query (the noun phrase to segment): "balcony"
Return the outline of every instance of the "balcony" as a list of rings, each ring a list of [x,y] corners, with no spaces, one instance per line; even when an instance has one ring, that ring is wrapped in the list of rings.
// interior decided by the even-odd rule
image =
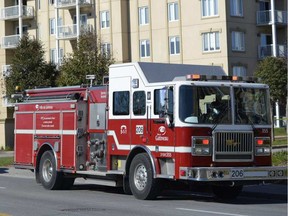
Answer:
[[[14,107],[15,102],[12,101],[8,96],[4,96],[3,98],[2,96],[2,107]]]
[[[10,74],[11,69],[11,65],[2,65],[2,76],[4,77],[8,77]]]
[[[57,39],[65,39],[67,40],[72,39],[76,39],[77,37],[77,25],[75,24],[71,25],[61,26],[58,26],[58,30]],[[81,25],[80,28],[80,33],[89,31],[89,32],[93,31],[93,26],[91,25]]]
[[[258,59],[264,59],[266,57],[273,56],[273,45],[271,44],[267,45],[259,45],[258,48]],[[279,57],[287,57],[287,46],[285,45],[276,45],[276,56]]]
[[[17,20],[20,16],[19,6],[17,5],[15,6],[8,7],[2,8],[0,10],[0,20]],[[34,17],[34,8],[29,6],[23,6],[23,12],[22,19],[33,19]]]
[[[56,0],[55,5],[56,8],[63,8],[68,9],[75,8],[76,6],[76,0]],[[79,0],[79,3],[80,7],[91,7],[92,3],[92,0]]]
[[[271,25],[273,23],[272,16],[272,12],[271,10],[268,10],[264,11],[257,11],[257,25],[261,26],[262,25]],[[287,25],[287,11],[283,11],[275,10],[275,24],[280,25]]]
[[[12,35],[8,36],[5,36],[1,38],[1,48],[6,49],[12,49],[16,48],[18,44],[20,39],[20,35]]]

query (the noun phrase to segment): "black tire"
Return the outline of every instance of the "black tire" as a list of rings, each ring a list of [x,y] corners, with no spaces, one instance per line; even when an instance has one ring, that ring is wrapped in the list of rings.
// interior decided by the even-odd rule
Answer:
[[[144,200],[148,200],[155,199],[157,196],[159,192],[159,188],[157,186],[157,179],[153,179],[153,171],[151,162],[149,157],[147,153],[143,153],[136,155],[133,159],[130,166],[129,175],[129,180],[130,188],[132,193],[137,199]]]
[[[63,184],[63,174],[59,172],[57,172],[55,158],[52,151],[46,151],[42,156],[40,162],[39,173],[40,181],[44,188],[50,190],[54,190],[61,189],[61,188]]]
[[[236,198],[242,192],[243,186],[241,185],[239,186],[212,186],[212,189],[215,196],[220,199],[225,200],[232,200]]]
[[[129,177],[125,176],[123,178],[123,192],[127,195],[132,195],[132,193],[129,182]]]

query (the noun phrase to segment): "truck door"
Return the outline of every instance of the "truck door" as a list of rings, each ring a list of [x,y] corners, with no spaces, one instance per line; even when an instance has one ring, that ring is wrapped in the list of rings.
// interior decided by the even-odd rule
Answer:
[[[131,150],[131,114],[130,105],[132,100],[131,91],[131,79],[130,75],[125,77],[114,77],[109,79],[109,119],[108,123],[109,131],[109,137],[108,142],[112,144],[108,148],[108,153],[115,154],[123,153],[123,150]]]
[[[152,94],[154,99],[150,106],[149,103],[147,108],[148,112],[148,125],[149,141],[151,145],[155,145],[155,152],[159,151],[161,156],[172,156],[172,152],[174,152],[175,140],[175,134],[173,128],[174,110],[173,87],[166,87],[161,89],[155,89]]]

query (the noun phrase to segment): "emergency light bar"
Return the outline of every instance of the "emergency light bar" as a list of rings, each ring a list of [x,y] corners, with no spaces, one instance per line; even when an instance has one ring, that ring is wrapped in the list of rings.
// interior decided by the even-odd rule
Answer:
[[[255,77],[248,77],[230,76],[223,76],[207,75],[193,74],[189,74],[187,75],[186,76],[186,80],[197,81],[204,81],[213,80],[220,81],[218,80],[227,81],[245,82],[253,82],[251,83],[259,82],[259,79]]]

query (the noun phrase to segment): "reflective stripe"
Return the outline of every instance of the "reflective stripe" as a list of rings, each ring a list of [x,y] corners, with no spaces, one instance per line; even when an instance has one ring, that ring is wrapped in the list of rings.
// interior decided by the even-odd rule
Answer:
[[[75,135],[77,134],[77,130],[31,130],[21,129],[17,129],[13,131],[15,132],[13,133],[18,134],[33,134],[31,135],[40,134],[57,135],[57,134],[70,135]]]
[[[15,135],[16,134],[29,134],[33,135],[40,134],[55,135],[59,134],[66,135],[77,135],[77,130],[29,130],[21,129],[18,129],[14,130]],[[175,146],[157,146],[157,151],[160,152],[169,152],[174,153],[172,152],[181,153],[191,153],[191,147],[183,146],[173,147]],[[120,144],[117,138],[115,131],[110,130],[107,132],[107,136],[112,136],[114,140],[118,150],[131,150],[135,145],[124,144]],[[150,151],[155,152],[156,152],[156,146],[154,145],[150,145],[146,147],[148,147]]]
[[[158,150],[156,151],[161,152],[169,152],[174,153],[172,152],[181,153],[191,153],[191,147],[183,146],[176,147],[172,146],[157,146]],[[107,132],[107,136],[112,136],[114,140],[117,147],[117,149],[122,150],[128,150],[132,149],[135,145],[123,144],[119,144],[119,142],[116,135],[115,131],[110,130]],[[150,151],[155,152],[156,150],[156,146],[152,145],[148,145],[150,146],[146,146]]]

